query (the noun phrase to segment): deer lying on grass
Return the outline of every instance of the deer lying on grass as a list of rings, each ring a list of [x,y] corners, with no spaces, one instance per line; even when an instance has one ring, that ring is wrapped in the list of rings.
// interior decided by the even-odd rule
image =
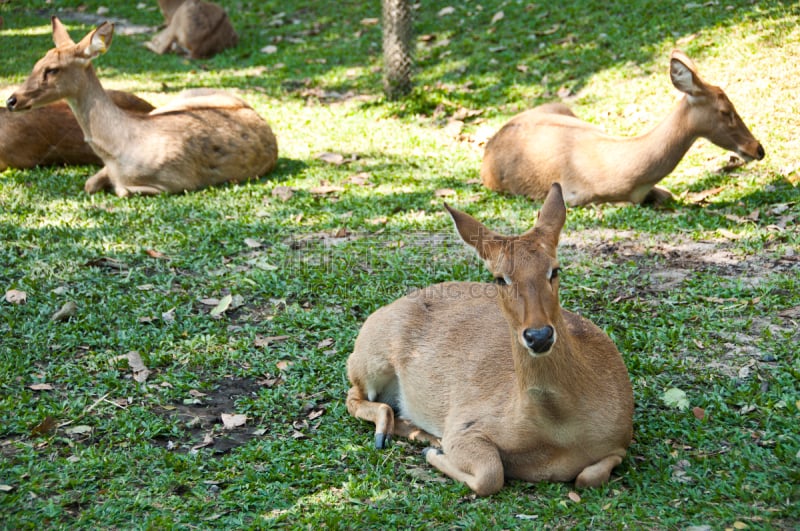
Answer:
[[[8,167],[19,168],[31,168],[38,165],[50,165],[65,164],[70,165],[101,164],[101,160],[84,140],[84,135],[71,110],[65,102],[61,101],[22,113],[11,113],[4,109],[0,109],[0,172]],[[152,105],[132,94],[125,92],[109,90],[108,94],[115,105],[128,112],[141,113],[145,114],[154,109]]]
[[[228,48],[234,47],[238,42],[238,36],[223,8],[215,4],[201,0],[159,0],[159,5],[165,18],[166,28],[156,34],[146,46],[151,50],[159,54],[163,54],[173,50],[185,54],[194,59],[210,57]]]
[[[462,239],[474,248],[495,277],[497,285],[466,282],[439,283],[404,297],[374,312],[364,323],[348,361],[348,375],[352,384],[346,402],[350,414],[376,424],[375,447],[382,448],[393,434],[441,445],[441,449],[426,448],[426,461],[453,479],[464,482],[480,496],[499,492],[506,477],[530,481],[575,481],[577,488],[605,484],[613,468],[622,462],[632,437],[633,396],[627,370],[612,340],[590,321],[560,308],[558,299],[559,265],[555,250],[567,214],[560,185],[554,183],[533,229],[516,238],[498,235],[467,214],[447,206]]]
[[[274,168],[277,158],[277,142],[269,126],[244,100],[224,92],[205,89],[188,90],[178,95],[172,102],[145,115],[129,114],[118,108],[103,89],[95,74],[91,61],[106,50],[112,40],[113,26],[106,21],[75,44],[60,21],[53,16],[53,38],[56,46],[38,61],[22,87],[8,98],[6,107],[13,112],[42,106],[65,98],[83,131],[86,141],[106,165],[85,183],[85,192],[92,193],[111,187],[117,195],[175,193],[227,182],[236,182],[260,176]]]
[[[721,88],[705,83],[699,76],[695,64],[682,52],[674,50],[671,55],[669,72],[673,85],[685,95],[666,119],[650,131],[638,137],[620,138],[609,136],[596,127],[579,119],[563,104],[551,103],[521,113],[504,125],[486,145],[480,176],[485,186],[495,191],[506,191],[535,198],[543,198],[553,182],[561,182],[567,203],[571,205],[610,202],[662,202],[672,196],[667,190],[653,186],[672,171],[698,137],[703,137],[722,148],[735,152],[747,161],[764,158],[764,149],[752,135]]]

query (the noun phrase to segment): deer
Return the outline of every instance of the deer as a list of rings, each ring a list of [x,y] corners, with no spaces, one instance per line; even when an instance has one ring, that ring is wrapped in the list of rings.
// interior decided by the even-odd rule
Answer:
[[[36,108],[63,99],[67,102],[83,132],[86,141],[105,165],[85,182],[84,191],[91,194],[108,188],[121,197],[137,194],[181,193],[227,182],[238,182],[264,175],[275,167],[277,159],[277,142],[271,128],[257,112],[241,98],[223,91],[208,89],[189,89],[180,93],[170,102],[144,115],[126,113],[114,104],[95,74],[92,61],[107,50],[111,43],[114,27],[110,22],[103,22],[76,44],[58,18],[52,17],[53,40],[56,47],[50,50],[35,64],[31,73],[22,86],[7,99],[7,108],[13,112]]]
[[[554,183],[545,199],[533,228],[518,236],[505,236],[489,229],[468,214],[444,203],[462,240],[475,250],[495,279],[495,284],[453,281],[427,286],[374,311],[364,322],[346,366],[350,385],[345,404],[350,415],[375,424],[374,447],[384,449],[394,435],[429,444],[423,451],[427,463],[484,497],[500,491],[506,480],[574,482],[578,489],[606,484],[613,469],[622,462],[632,439],[633,392],[627,369],[613,341],[591,321],[561,308],[558,297],[560,264],[555,249],[567,215],[561,185]]]
[[[60,101],[22,113],[11,113],[6,109],[0,109],[0,172],[9,167],[25,169],[37,166],[58,165],[101,165],[101,160],[84,140],[83,132],[66,102]],[[131,93],[113,90],[107,90],[108,94],[115,105],[128,112],[145,114],[154,109],[153,105]]]
[[[765,153],[760,142],[754,138],[723,90],[702,80],[693,61],[682,51],[675,49],[670,54],[669,75],[673,85],[684,94],[669,115],[651,130],[639,136],[621,138],[609,135],[594,125],[580,120],[564,103],[552,102],[520,113],[504,124],[486,144],[480,170],[481,181],[487,189],[542,199],[553,182],[561,182],[567,204],[571,206],[620,202],[661,204],[673,197],[669,191],[655,185],[674,170],[696,139],[703,137],[719,147],[736,153],[745,161],[764,159]]]
[[[159,6],[165,18],[166,27],[158,33],[146,44],[147,48],[159,54],[175,51],[187,55],[193,59],[208,58],[236,45],[238,41],[238,36],[223,8],[215,4],[201,0],[158,0]]]

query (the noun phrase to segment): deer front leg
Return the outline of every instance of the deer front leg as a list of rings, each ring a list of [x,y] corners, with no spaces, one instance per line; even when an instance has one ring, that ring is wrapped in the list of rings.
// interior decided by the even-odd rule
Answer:
[[[111,183],[107,167],[104,166],[96,173],[85,182],[84,191],[88,194],[93,194],[104,189],[111,188]]]
[[[597,487],[607,482],[613,469],[622,462],[622,457],[618,455],[611,455],[602,459],[596,463],[585,468],[577,477],[574,484],[578,488]]]
[[[455,442],[443,440],[444,451],[434,448],[426,448],[424,452],[427,462],[448,476],[467,485],[479,496],[486,496],[496,493],[504,486],[504,468],[497,448],[490,442],[478,439],[471,439]]]

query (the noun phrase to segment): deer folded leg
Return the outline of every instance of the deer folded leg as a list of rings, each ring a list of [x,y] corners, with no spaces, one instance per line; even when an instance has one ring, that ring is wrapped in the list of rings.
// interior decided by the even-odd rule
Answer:
[[[85,182],[84,191],[89,194],[95,193],[104,189],[111,188],[111,182],[109,176],[107,167],[103,167]]]
[[[394,427],[393,434],[397,436],[406,438],[413,441],[418,441],[427,443],[436,447],[441,447],[441,441],[438,437],[423,430],[408,420],[396,418]]]
[[[575,483],[576,488],[595,487],[601,485],[607,482],[613,469],[622,462],[622,457],[618,455],[611,455],[602,459],[596,463],[585,468],[577,477]]]
[[[159,54],[164,54],[170,51],[175,40],[174,30],[168,26],[167,28],[158,33],[148,42],[144,45],[150,50]]]
[[[480,496],[486,496],[496,493],[504,486],[504,469],[497,448],[487,441],[473,440],[468,442],[461,442],[457,445],[445,444],[448,449],[447,454],[436,448],[426,448],[424,452],[427,462],[451,478],[464,483]]]
[[[375,434],[375,448],[382,449],[386,447],[394,431],[394,413],[391,407],[387,404],[379,402],[373,402],[365,399],[363,394],[359,388],[354,386],[348,392],[346,403],[348,411],[351,415],[374,423],[376,427]]]

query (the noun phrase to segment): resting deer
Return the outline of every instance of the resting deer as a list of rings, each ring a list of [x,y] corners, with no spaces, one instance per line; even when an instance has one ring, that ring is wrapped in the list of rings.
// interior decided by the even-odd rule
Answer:
[[[228,48],[234,47],[238,42],[238,36],[223,8],[215,4],[201,0],[159,0],[159,5],[165,18],[166,28],[156,34],[146,46],[156,53],[163,54],[174,50],[185,54],[194,59],[210,57]]]
[[[752,135],[721,88],[705,83],[699,76],[695,64],[682,52],[674,50],[671,55],[669,72],[673,85],[685,95],[666,119],[650,131],[640,136],[629,138],[612,137],[596,127],[579,119],[564,104],[552,103],[523,112],[504,125],[486,145],[480,176],[485,186],[495,191],[506,191],[535,198],[543,198],[553,182],[560,182],[569,205],[610,202],[662,202],[672,196],[669,191],[654,186],[672,171],[698,137],[703,137],[720,147],[735,152],[747,161],[764,158],[764,148]]]
[[[106,165],[85,183],[85,192],[92,193],[111,187],[117,195],[175,193],[227,182],[236,182],[263,175],[274,167],[277,159],[277,142],[269,126],[244,100],[225,92],[202,89],[185,91],[168,104],[145,115],[128,114],[117,107],[103,89],[95,74],[91,61],[107,50],[113,36],[113,25],[106,21],[75,44],[60,21],[53,16],[53,38],[56,46],[36,63],[31,74],[19,90],[7,99],[7,108],[12,111],[31,109],[65,98],[84,133],[86,141]]]
[[[39,165],[66,165],[101,164],[101,160],[84,140],[84,135],[72,112],[64,101],[60,101],[23,113],[11,113],[5,109],[0,109],[0,172],[8,167],[19,168],[29,168]],[[114,104],[126,111],[146,114],[154,108],[151,104],[131,93],[109,90],[109,95]]]
[[[451,282],[433,285],[402,298],[374,312],[362,327],[348,362],[348,375],[352,385],[347,396],[347,410],[353,415],[376,424],[375,447],[382,448],[393,434],[440,444],[442,449],[426,448],[426,461],[453,479],[464,482],[480,496],[499,492],[506,477],[530,481],[574,481],[577,487],[597,486],[607,481],[613,468],[621,463],[632,438],[633,396],[627,370],[612,340],[590,321],[561,308],[558,300],[559,270],[556,247],[567,214],[560,185],[553,184],[533,229],[518,237],[501,236],[468,215],[446,205],[461,238],[475,249],[495,278],[496,285],[467,282]]]

